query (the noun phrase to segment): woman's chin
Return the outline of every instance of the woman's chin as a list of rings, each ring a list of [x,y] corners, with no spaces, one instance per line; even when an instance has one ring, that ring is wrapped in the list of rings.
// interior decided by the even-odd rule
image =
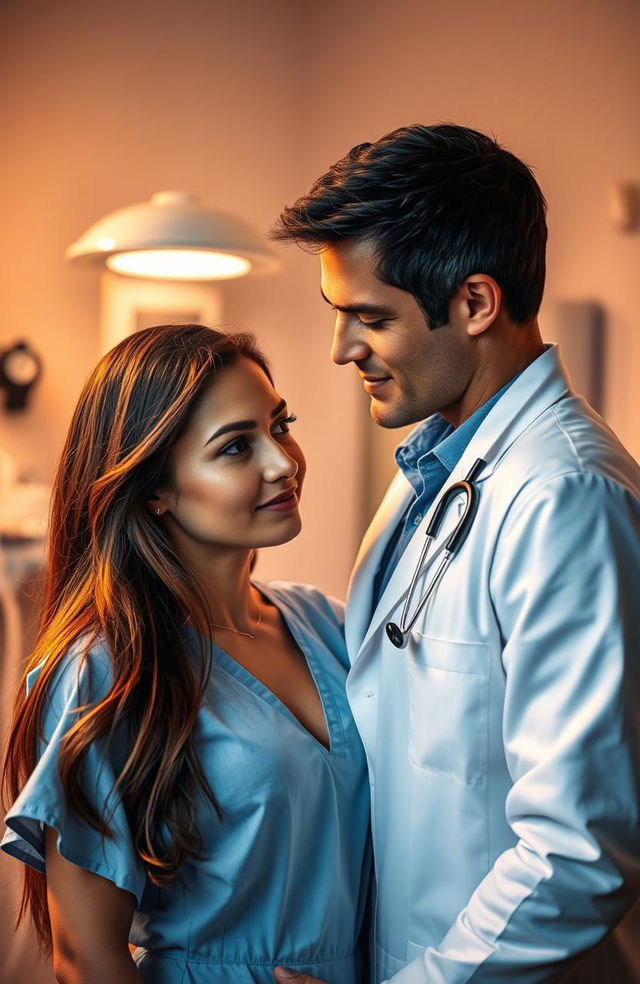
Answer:
[[[296,509],[296,514],[288,517],[286,522],[283,522],[280,529],[275,529],[269,534],[265,533],[260,539],[260,541],[253,544],[256,549],[260,549],[282,545],[294,539],[298,536],[302,528],[302,520]]]

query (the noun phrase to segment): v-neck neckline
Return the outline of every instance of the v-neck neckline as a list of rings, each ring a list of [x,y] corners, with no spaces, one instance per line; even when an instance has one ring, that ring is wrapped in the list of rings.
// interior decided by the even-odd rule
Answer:
[[[340,714],[326,675],[297,619],[293,618],[279,596],[259,582],[253,581],[254,587],[277,609],[296,645],[302,654],[312,679],[322,710],[326,726],[329,743],[328,747],[306,728],[285,702],[243,665],[234,658],[216,642],[211,642],[216,663],[248,689],[273,707],[285,717],[327,757],[345,757],[345,740]]]

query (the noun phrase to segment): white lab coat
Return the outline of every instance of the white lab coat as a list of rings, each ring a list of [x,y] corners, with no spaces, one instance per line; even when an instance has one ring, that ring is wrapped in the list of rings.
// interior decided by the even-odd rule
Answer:
[[[640,896],[640,666],[640,469],[595,412],[572,392],[556,347],[551,347],[518,377],[483,421],[445,487],[464,477],[479,456],[488,462],[478,479],[479,505],[470,533],[413,630],[407,650],[394,649],[383,629],[389,618],[398,622],[433,506],[410,541],[371,619],[371,586],[387,540],[413,493],[401,472],[396,476],[364,540],[350,585],[346,629],[352,664],[346,688],[369,760],[378,895],[375,920],[375,982],[393,977],[395,984],[528,984],[556,980],[623,984],[640,981],[640,933],[633,939],[634,908],[620,929],[594,950]],[[459,514],[460,501],[451,505],[421,585],[432,573],[444,541]]]

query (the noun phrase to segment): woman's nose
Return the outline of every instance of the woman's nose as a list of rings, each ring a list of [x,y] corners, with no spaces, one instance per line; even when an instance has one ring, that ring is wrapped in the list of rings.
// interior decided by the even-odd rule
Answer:
[[[298,463],[294,457],[289,454],[276,440],[273,439],[268,457],[265,463],[264,472],[265,481],[272,482],[282,478],[286,478],[290,479],[295,477],[298,471]]]

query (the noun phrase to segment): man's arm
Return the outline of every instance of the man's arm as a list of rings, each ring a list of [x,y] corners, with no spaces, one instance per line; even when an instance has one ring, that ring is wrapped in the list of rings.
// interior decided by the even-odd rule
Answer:
[[[53,961],[56,980],[62,984],[139,984],[141,980],[128,948],[128,936],[135,908],[135,898],[106,879],[69,862],[59,854],[56,845],[58,832],[47,826],[45,832],[45,847],[48,902],[53,938]]]

